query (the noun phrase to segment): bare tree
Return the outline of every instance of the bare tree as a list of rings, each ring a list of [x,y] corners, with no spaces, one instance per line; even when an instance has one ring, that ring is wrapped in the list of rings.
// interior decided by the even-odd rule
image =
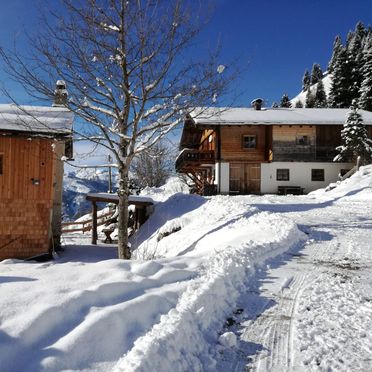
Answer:
[[[133,161],[131,170],[136,181],[141,188],[148,186],[151,187],[158,187],[164,184],[171,174],[174,169],[174,165],[175,157],[172,149],[160,141],[150,148],[144,151],[137,157]]]
[[[118,258],[130,258],[127,233],[128,211],[128,171],[133,159],[142,152],[146,151],[163,138],[182,121],[186,112],[197,106],[211,105],[217,97],[224,93],[231,81],[233,69],[226,69],[218,60],[218,50],[212,53],[193,49],[195,41],[203,25],[203,2],[177,0],[60,0],[65,10],[58,13],[51,12],[43,18],[42,31],[30,39],[30,50],[26,52],[0,50],[10,76],[21,85],[33,98],[50,100],[54,95],[53,85],[57,78],[65,81],[70,98],[63,104],[84,121],[81,125],[76,125],[75,130],[81,138],[86,138],[110,149],[117,166],[120,178],[119,187],[119,231]],[[194,55],[204,55],[203,60],[195,60]]]

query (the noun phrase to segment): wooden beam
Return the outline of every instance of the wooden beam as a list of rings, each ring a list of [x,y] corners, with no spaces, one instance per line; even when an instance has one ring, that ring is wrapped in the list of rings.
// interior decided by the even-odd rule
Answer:
[[[92,244],[96,245],[97,243],[98,234],[97,231],[97,205],[95,201],[92,201]]]

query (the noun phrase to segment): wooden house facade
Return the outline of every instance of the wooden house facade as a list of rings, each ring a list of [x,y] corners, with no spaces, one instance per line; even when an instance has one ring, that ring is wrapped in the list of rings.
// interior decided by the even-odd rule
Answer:
[[[13,105],[0,105],[0,260],[8,258],[28,258],[49,252],[59,244],[61,228],[61,214],[63,165],[62,156],[70,157],[73,114],[61,107],[37,107],[27,106],[19,108]]]
[[[217,193],[228,194],[254,194],[277,193],[286,189],[307,193],[336,181],[339,173],[344,173],[354,165],[347,163],[334,163],[333,159],[336,154],[336,147],[341,144],[341,130],[349,109],[255,108],[199,108],[186,117],[180,144],[180,153],[176,161],[177,172],[187,174],[194,184],[197,192],[205,195]],[[360,110],[370,135],[372,139],[372,113]]]

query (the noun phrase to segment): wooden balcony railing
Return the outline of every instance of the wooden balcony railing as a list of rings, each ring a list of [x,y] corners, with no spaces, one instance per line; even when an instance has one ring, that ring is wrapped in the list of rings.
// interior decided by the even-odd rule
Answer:
[[[191,150],[183,150],[178,157],[176,161],[176,170],[183,170],[181,169],[187,166],[196,166],[202,164],[214,164],[215,160],[214,151],[206,151],[208,150],[201,151],[195,150],[189,149]]]

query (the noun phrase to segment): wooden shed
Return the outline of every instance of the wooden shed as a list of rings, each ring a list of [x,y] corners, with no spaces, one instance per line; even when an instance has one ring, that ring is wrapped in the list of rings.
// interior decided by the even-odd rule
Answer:
[[[8,258],[28,258],[49,252],[58,246],[60,240],[63,167],[63,157],[71,158],[71,150],[73,114],[63,107],[47,107],[4,105],[0,105],[0,260]]]

